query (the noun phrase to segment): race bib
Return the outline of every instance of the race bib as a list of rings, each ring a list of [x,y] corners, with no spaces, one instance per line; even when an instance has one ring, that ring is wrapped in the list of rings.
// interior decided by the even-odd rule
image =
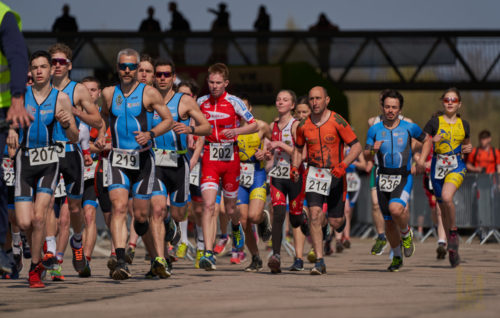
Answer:
[[[139,154],[137,151],[129,150],[131,151],[123,150],[113,149],[112,160],[112,166],[122,168],[134,170],[139,170]]]
[[[350,192],[356,192],[360,190],[361,184],[361,180],[358,174],[354,172],[350,172],[346,174],[347,187],[347,191]]]
[[[191,171],[190,174],[190,184],[194,185],[195,186],[199,186],[200,182],[200,164],[199,161]]]
[[[84,179],[85,181],[90,179],[94,179],[96,167],[97,165],[97,161],[94,161],[92,165],[87,167],[86,165],[84,168]]]
[[[29,161],[31,166],[44,165],[44,164],[57,163],[59,160],[56,150],[57,146],[49,146],[47,147],[43,147],[31,149],[28,150],[29,156]]]
[[[102,158],[102,162],[103,180],[103,187],[108,187],[110,184],[108,173],[109,160],[106,158]]]
[[[437,156],[435,168],[435,173],[434,178],[439,180],[445,178],[448,173],[454,170],[458,167],[458,160],[456,155],[444,155],[438,154]]]
[[[6,185],[9,186],[14,186],[15,177],[14,166],[14,161],[9,158],[3,158],[3,179]]]
[[[306,181],[306,192],[314,192],[323,195],[328,196],[330,192],[331,180],[331,174],[328,168],[321,169],[323,168],[317,168],[310,165]]]
[[[174,151],[165,150],[161,149],[154,149],[155,157],[155,165],[157,166],[170,167],[178,167],[178,154]]]
[[[60,174],[60,179],[58,184],[55,190],[54,196],[56,197],[54,198],[58,198],[66,196],[66,192],[64,179],[62,174]]]
[[[269,173],[270,176],[274,178],[283,179],[290,179],[290,168],[291,166],[289,161],[283,160],[279,160],[275,166],[273,167]]]
[[[254,179],[255,165],[251,163],[240,163],[240,184],[244,187],[249,188],[253,185],[254,181]]]
[[[401,183],[401,180],[402,176],[400,175],[394,175],[380,174],[379,177],[379,190],[383,192],[391,192],[395,190],[397,186]]]
[[[66,148],[66,142],[64,141],[57,141],[56,143],[55,149],[59,158],[65,158]]]
[[[234,155],[234,148],[233,143],[210,143],[210,160],[213,161],[230,161],[233,159]]]

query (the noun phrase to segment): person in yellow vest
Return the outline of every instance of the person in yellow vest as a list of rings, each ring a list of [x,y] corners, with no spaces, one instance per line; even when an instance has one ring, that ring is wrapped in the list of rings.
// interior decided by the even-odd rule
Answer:
[[[28,70],[28,63],[27,48],[25,44],[24,39],[20,31],[22,26],[21,19],[19,15],[2,2],[0,2],[0,149],[4,149],[6,141],[6,131],[8,127],[7,121],[12,121],[14,127],[23,127],[28,125],[32,119],[25,110],[24,103],[24,96]],[[4,245],[8,228],[7,197],[7,188],[3,181],[4,180],[0,180],[0,273],[4,272],[10,273],[13,265],[11,261],[4,252]],[[3,161],[3,150],[0,155],[0,161]]]

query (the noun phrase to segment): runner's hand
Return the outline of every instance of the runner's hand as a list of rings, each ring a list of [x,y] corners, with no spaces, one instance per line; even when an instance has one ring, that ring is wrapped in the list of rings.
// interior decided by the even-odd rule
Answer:
[[[151,136],[149,132],[136,131],[132,132],[136,135],[135,138],[138,144],[142,146],[146,145],[151,138]]]
[[[34,121],[34,117],[26,111],[24,104],[24,95],[18,97],[11,97],[11,105],[7,113],[6,121],[12,121],[12,128],[23,128],[29,126],[31,121]]]
[[[222,131],[221,130],[221,134],[222,134],[227,138],[233,138],[237,136],[234,129],[226,129]]]
[[[442,138],[442,136],[440,135],[436,135],[432,137],[432,141],[435,143],[439,142]]]
[[[179,135],[180,134],[190,134],[191,132],[191,128],[184,124],[179,122],[175,122],[172,129],[175,133]]]
[[[90,154],[85,154],[84,157],[84,165],[86,166],[90,166],[94,163],[93,162],[92,158]]]
[[[472,146],[469,142],[469,144],[462,145],[462,153],[467,154],[472,152]]]
[[[290,170],[290,177],[293,182],[298,182],[300,178],[300,174],[298,168],[293,166],[292,166]]]
[[[337,178],[342,178],[346,173],[346,171],[347,165],[343,162],[338,163],[335,167],[330,170],[331,174]]]
[[[264,160],[266,156],[266,154],[267,152],[261,149],[258,149],[257,147],[255,154],[255,158],[260,161]]]

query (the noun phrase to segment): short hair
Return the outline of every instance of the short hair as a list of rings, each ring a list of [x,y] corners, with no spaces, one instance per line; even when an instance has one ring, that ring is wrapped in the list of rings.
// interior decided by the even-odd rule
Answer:
[[[66,55],[67,59],[70,59],[68,60],[72,61],[73,55],[72,49],[70,47],[63,43],[56,43],[50,47],[48,52],[52,55],[56,53],[62,53]]]
[[[154,64],[155,71],[158,66],[170,66],[172,70],[172,73],[175,74],[175,66],[174,62],[170,59],[163,58],[158,58]]]
[[[303,95],[299,97],[298,96],[298,100],[297,105],[301,104],[305,104],[309,106],[308,97],[304,95]]]
[[[283,89],[279,91],[278,94],[282,92],[286,92],[286,93],[290,94],[290,95],[292,99],[292,103],[295,105],[297,105],[297,97],[294,91],[293,91],[289,89]]]
[[[155,64],[153,58],[149,55],[144,53],[140,55],[140,62],[149,62],[153,67]]]
[[[446,94],[452,92],[456,94],[458,98],[459,101],[461,101],[461,95],[459,91],[456,87],[451,87],[444,91],[440,98],[440,100],[443,100]]]
[[[51,56],[47,51],[43,50],[37,50],[39,51],[35,51],[30,57],[29,64],[31,66],[33,60],[38,58],[41,57],[45,57],[48,61],[49,65],[51,65]]]
[[[189,79],[181,81],[177,88],[179,88],[183,86],[185,86],[189,88],[194,96],[198,96],[198,94],[200,89],[198,84],[194,79],[190,78]]]
[[[139,53],[135,50],[130,48],[125,48],[127,49],[123,49],[118,52],[117,57],[116,63],[118,64],[122,55],[129,56],[135,56],[137,60],[137,63],[141,63],[139,62],[141,61]]]
[[[222,75],[224,80],[228,80],[229,78],[229,70],[227,66],[223,63],[217,63],[210,66],[209,66],[208,70],[208,74],[217,74],[217,73]]]
[[[492,137],[491,136],[491,132],[488,130],[482,130],[479,134],[479,138],[480,140],[484,139]]]
[[[97,83],[99,90],[101,87],[101,82],[96,77],[92,76],[88,76],[84,77],[81,81],[81,83],[89,82],[93,82]]]
[[[403,96],[396,90],[393,89],[383,90],[380,100],[381,104],[381,106],[383,106],[386,99],[389,98],[395,98],[399,100],[400,108],[401,109],[403,108],[404,100]]]

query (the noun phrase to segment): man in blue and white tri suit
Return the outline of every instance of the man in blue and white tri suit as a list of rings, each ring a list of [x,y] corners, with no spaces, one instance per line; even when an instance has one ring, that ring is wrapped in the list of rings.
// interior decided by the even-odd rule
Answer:
[[[161,94],[153,87],[138,82],[136,75],[140,60],[138,52],[132,49],[124,49],[119,52],[117,58],[117,69],[120,81],[120,85],[107,87],[102,92],[105,102],[101,110],[102,117],[108,121],[112,139],[112,149],[108,158],[110,163],[107,172],[110,183],[109,194],[112,206],[111,231],[118,261],[116,266],[111,273],[112,278],[116,280],[130,279],[130,273],[125,261],[125,251],[127,236],[122,230],[127,218],[127,206],[129,191],[133,192],[134,228],[138,235],[143,235],[148,231],[149,225],[148,221],[150,201],[155,175],[154,155],[152,149],[153,138],[164,134],[171,129],[173,122],[171,113],[164,105]],[[152,122],[154,110],[163,119],[152,129]],[[96,142],[97,147],[104,147],[100,142]]]
[[[404,99],[400,93],[394,90],[386,90],[381,97],[383,108],[383,121],[371,126],[368,132],[366,147],[364,153],[367,160],[371,160],[376,156],[378,160],[379,168],[376,180],[377,195],[380,208],[384,216],[386,235],[394,254],[392,262],[388,269],[390,271],[398,271],[403,264],[402,259],[400,243],[402,243],[405,257],[411,257],[414,251],[413,234],[408,224],[409,218],[409,212],[405,208],[409,200],[412,187],[411,165],[412,157],[412,137],[422,143],[427,136],[418,125],[399,119]]]

